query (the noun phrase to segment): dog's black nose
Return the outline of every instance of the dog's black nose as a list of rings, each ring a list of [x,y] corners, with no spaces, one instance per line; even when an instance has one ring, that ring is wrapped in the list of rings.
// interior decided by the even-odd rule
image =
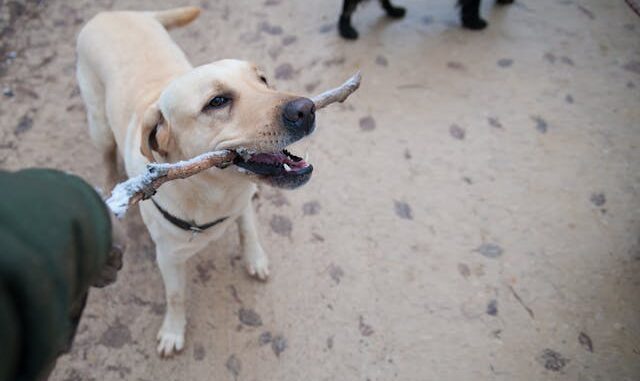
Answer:
[[[315,104],[309,98],[297,98],[285,104],[283,108],[283,117],[284,123],[289,132],[294,135],[298,139],[309,134],[314,130],[315,124]]]

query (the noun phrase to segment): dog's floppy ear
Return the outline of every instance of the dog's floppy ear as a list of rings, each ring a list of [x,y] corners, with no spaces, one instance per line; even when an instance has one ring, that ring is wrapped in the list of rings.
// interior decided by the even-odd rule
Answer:
[[[152,104],[145,112],[142,119],[141,134],[141,144],[140,148],[141,152],[149,161],[154,162],[156,161],[153,155],[153,151],[155,151],[162,156],[167,156],[170,143],[171,143],[171,135],[170,126],[163,116],[156,104]]]

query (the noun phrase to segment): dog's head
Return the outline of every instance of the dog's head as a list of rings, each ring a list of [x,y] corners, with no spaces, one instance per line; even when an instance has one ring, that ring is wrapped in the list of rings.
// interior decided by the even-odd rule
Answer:
[[[198,67],[176,78],[163,90],[158,101],[147,109],[142,120],[141,153],[153,162],[159,157],[171,162],[193,157],[205,152],[223,149],[234,150],[239,154],[233,163],[244,172],[254,175],[272,185],[287,188],[295,188],[307,182],[314,168],[304,160],[286,151],[287,146],[311,133],[315,126],[315,105],[310,99],[277,91],[269,86],[263,73],[254,64],[236,60],[223,60]]]

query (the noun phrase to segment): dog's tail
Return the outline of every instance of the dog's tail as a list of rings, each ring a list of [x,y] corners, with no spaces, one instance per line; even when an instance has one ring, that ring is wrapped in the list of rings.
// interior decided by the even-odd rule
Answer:
[[[161,11],[149,12],[152,16],[160,22],[166,29],[170,29],[176,27],[184,26],[192,21],[197,18],[200,13],[200,8],[196,7],[188,6]]]

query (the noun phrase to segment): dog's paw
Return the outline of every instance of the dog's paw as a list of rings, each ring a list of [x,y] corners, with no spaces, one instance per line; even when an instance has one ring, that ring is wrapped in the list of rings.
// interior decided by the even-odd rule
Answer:
[[[170,357],[175,354],[181,351],[184,347],[184,328],[174,327],[173,328],[165,327],[169,325],[164,323],[162,329],[158,332],[157,339],[158,342],[157,351],[160,356],[164,358]]]
[[[269,263],[268,258],[261,247],[256,248],[249,253],[245,253],[245,259],[247,271],[249,275],[257,278],[264,281],[268,278],[269,274]]]
[[[404,17],[406,13],[406,9],[401,7],[391,7],[385,9],[386,13],[389,17],[397,19],[402,18]]]
[[[355,40],[359,37],[357,30],[353,27],[348,19],[341,18],[338,24],[338,29],[341,36],[346,39],[351,40]]]
[[[462,24],[466,29],[475,30],[481,30],[486,28],[488,24],[487,22],[480,18],[464,18],[463,16],[462,20]]]
[[[506,5],[514,3],[514,0],[497,0],[497,4],[504,5]]]

